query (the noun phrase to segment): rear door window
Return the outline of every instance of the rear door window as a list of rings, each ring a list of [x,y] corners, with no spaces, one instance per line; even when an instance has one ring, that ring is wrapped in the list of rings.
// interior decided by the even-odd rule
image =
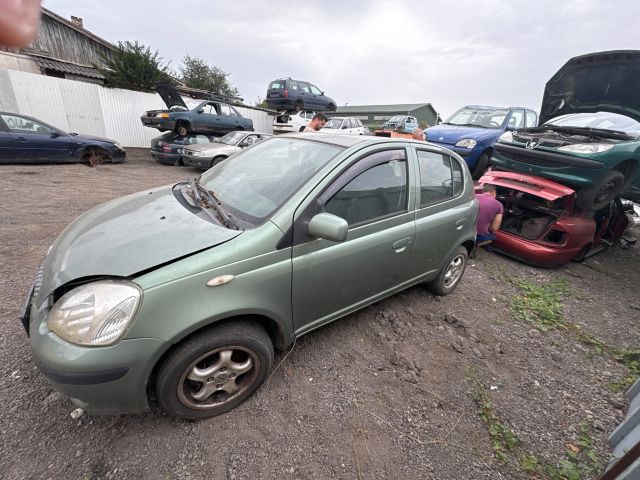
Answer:
[[[458,162],[447,155],[435,152],[423,150],[417,150],[417,154],[420,173],[421,194],[420,195],[420,206],[424,207],[448,200],[460,194],[463,188],[463,178],[462,169]]]

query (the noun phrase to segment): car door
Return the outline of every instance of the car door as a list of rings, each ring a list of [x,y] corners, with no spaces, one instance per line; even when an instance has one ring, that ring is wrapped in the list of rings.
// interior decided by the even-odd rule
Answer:
[[[217,132],[222,133],[228,131],[219,112],[219,104],[216,102],[207,102],[197,107],[193,112],[193,123],[194,127],[193,130],[197,132]]]
[[[71,158],[71,139],[65,134],[45,124],[29,118],[13,114],[1,114],[0,116],[9,129],[17,150],[16,161],[31,163],[69,162]]]
[[[476,224],[471,207],[472,198],[466,202],[460,198],[464,190],[465,177],[463,167],[457,159],[438,151],[431,150],[427,147],[415,149],[419,174],[419,193],[417,201],[416,222],[416,243],[413,262],[410,268],[416,268],[414,274],[427,276],[438,271],[443,261],[451,251],[462,243],[461,235],[470,224]]]
[[[304,234],[308,220],[317,213],[327,212],[345,219],[349,225],[347,240],[338,243],[323,239],[312,239],[294,245],[292,252],[292,306],[294,325],[297,334],[310,330],[385,296],[410,282],[409,273],[415,241],[414,192],[410,187],[415,181],[415,170],[407,157],[405,148],[395,147],[382,150],[378,147],[369,150],[348,167],[301,212],[297,212],[294,227],[294,239]]]
[[[313,103],[314,107],[323,110],[327,110],[327,102],[320,89],[313,84],[309,84],[310,91],[313,98]]]
[[[16,161],[17,154],[16,143],[11,132],[4,122],[0,116],[0,163],[10,163]]]

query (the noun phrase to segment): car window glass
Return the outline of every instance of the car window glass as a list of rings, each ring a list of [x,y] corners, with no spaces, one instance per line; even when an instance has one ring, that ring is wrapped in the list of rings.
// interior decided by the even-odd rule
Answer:
[[[387,151],[378,153],[389,157],[388,161],[373,167],[358,175],[327,201],[324,206],[324,211],[340,217],[346,220],[350,226],[358,225],[407,210],[407,163],[403,151]]]
[[[358,119],[356,119],[357,127],[363,127],[363,126],[362,122]]]
[[[235,116],[235,114],[232,110],[230,106],[225,104],[221,104],[220,107],[220,115],[227,116]]]
[[[299,85],[299,89],[305,93],[309,93],[310,92],[309,87],[306,83],[300,82],[297,84]]]
[[[448,156],[438,153],[422,150],[417,151],[420,174],[421,191],[420,202],[421,207],[429,205],[452,198],[454,194],[454,188],[451,165],[452,161]],[[460,183],[462,176],[460,171]],[[454,161],[454,164],[458,163]]]
[[[299,87],[298,86],[298,82],[291,81],[290,83],[289,81],[289,89],[293,91],[298,91]]]
[[[282,89],[284,86],[284,82],[282,81],[274,81],[269,85],[269,89]]]
[[[534,112],[530,111],[526,111],[526,126],[527,128],[531,127],[535,127],[537,124],[537,120],[536,115]]]
[[[193,143],[200,144],[204,144],[211,143],[210,139],[207,136],[203,135],[198,135],[194,137],[194,139]]]
[[[461,164],[457,161],[453,159],[450,159],[452,167],[453,179],[453,196],[455,197],[461,194],[463,190],[463,172]]]
[[[512,128],[519,129],[524,127],[524,112],[521,110],[516,110],[514,111],[513,111],[509,120],[508,126]]]
[[[35,134],[50,135],[53,131],[51,128],[29,119],[11,115],[3,114],[0,116],[11,132],[23,134]]]
[[[346,125],[346,128],[353,128],[353,123],[352,119],[345,119],[343,127],[344,126]]]
[[[217,115],[218,113],[215,107],[215,104],[205,104],[199,108],[203,110],[203,113],[208,114]]]
[[[317,95],[321,95],[321,91],[316,87],[313,85],[309,84],[309,86],[311,90],[312,93]]]

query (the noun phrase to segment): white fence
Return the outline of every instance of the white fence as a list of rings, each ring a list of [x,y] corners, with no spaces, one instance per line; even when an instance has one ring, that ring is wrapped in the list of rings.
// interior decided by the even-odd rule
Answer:
[[[89,83],[57,78],[0,68],[0,110],[32,116],[61,129],[67,131],[98,136],[116,140],[126,147],[149,147],[150,140],[161,134],[155,129],[144,127],[141,123],[140,118],[146,110],[167,108],[159,95],[120,89],[112,89]],[[266,112],[249,108],[236,107],[242,115],[253,120],[254,130],[268,133],[272,132],[273,117]]]

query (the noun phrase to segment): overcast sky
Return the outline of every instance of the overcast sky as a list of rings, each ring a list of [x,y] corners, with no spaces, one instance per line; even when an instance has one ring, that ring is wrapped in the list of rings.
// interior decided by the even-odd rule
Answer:
[[[100,2],[81,0],[44,0],[45,7],[67,18],[73,15],[83,18],[85,28],[113,43],[122,40],[137,40],[155,50],[176,69],[185,54],[200,57],[230,74],[230,80],[250,105],[265,97],[267,84],[276,77],[289,77],[311,81],[342,105],[407,103],[430,102],[444,118],[465,104],[483,104],[501,106],[522,105],[539,110],[545,82],[572,56],[598,51],[618,49],[640,49],[640,37],[634,23],[640,16],[640,2],[633,0],[606,2],[599,0],[553,1],[548,0],[454,1],[362,1],[332,0],[299,2],[220,0],[147,1],[115,0]]]

